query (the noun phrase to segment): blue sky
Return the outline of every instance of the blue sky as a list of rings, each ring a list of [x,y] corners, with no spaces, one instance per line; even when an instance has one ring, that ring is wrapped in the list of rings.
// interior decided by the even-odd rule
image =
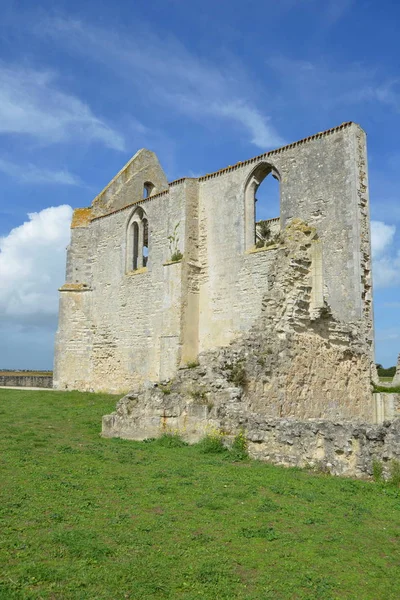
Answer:
[[[57,287],[63,283],[65,252],[71,208],[86,206],[139,148],[148,147],[157,153],[169,179],[203,174],[350,120],[360,123],[368,135],[370,188],[373,225],[376,337],[376,359],[388,366],[395,363],[400,347],[400,146],[398,142],[400,127],[399,19],[400,7],[396,1],[324,0],[237,1],[182,0],[52,1],[10,0],[2,8],[0,40],[0,368],[51,368],[57,309]]]

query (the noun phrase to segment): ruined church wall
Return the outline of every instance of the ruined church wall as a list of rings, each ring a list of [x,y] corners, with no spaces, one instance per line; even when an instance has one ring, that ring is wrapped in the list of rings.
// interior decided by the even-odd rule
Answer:
[[[154,194],[168,189],[168,182],[155,154],[149,150],[141,149],[134,156],[100,193],[94,200],[92,204],[93,215],[98,216],[103,215],[114,210],[120,209],[130,204],[134,200],[142,198],[145,183],[150,182],[154,186],[152,193]]]
[[[53,375],[53,388],[58,389],[69,389],[88,390],[92,389],[91,382],[91,375],[92,329],[91,324],[92,300],[91,291],[71,288],[71,291],[64,291],[60,293],[59,304],[59,323],[55,341],[55,355]]]
[[[86,226],[71,229],[71,239],[67,250],[66,273],[66,283],[61,289],[65,290],[60,293],[59,300],[59,314],[58,327],[55,339],[55,351],[53,381],[53,387],[57,389],[90,389],[88,382],[91,376],[91,363],[90,356],[92,349],[91,309],[92,303],[91,287],[92,279],[92,259],[93,255],[92,232],[90,228]]]
[[[348,322],[365,318],[365,331],[369,338],[369,351],[372,359],[372,324],[370,245],[365,140],[365,134],[358,126],[353,124],[267,155],[231,170],[200,178],[200,238],[199,254],[203,269],[200,285],[200,311],[199,334],[201,351],[227,344],[241,332],[249,329],[259,313],[262,295],[275,275],[270,270],[274,248],[254,253],[245,248],[245,186],[254,169],[263,162],[271,165],[280,176],[281,214],[281,227],[285,226],[292,218],[299,218],[316,228],[322,246],[323,297],[330,307],[335,318]]]
[[[174,375],[180,359],[182,263],[169,264],[170,254],[167,238],[173,231],[178,222],[180,238],[184,240],[185,222],[185,198],[183,185],[171,186],[170,191],[102,218],[91,221],[86,232],[90,239],[87,262],[90,266],[90,274],[88,278],[91,282],[90,291],[77,290],[61,292],[60,307],[60,323],[57,344],[61,350],[56,352],[56,371],[55,386],[59,388],[103,390],[114,392],[123,392],[147,381]],[[147,267],[136,271],[126,272],[127,226],[133,211],[139,205],[145,210],[149,225],[149,257]],[[72,265],[79,265],[80,243],[74,244],[70,256]],[[79,272],[83,275],[86,269],[80,268]],[[78,241],[73,229],[74,242]]]
[[[365,301],[371,302],[371,292],[369,286],[367,298],[363,282],[368,277],[366,284],[370,285],[371,276],[370,259],[369,205],[367,182],[365,134],[359,126],[353,124],[342,129],[300,145],[279,154],[275,159],[275,163],[281,175],[281,218],[284,226],[290,218],[297,217],[315,227],[322,242],[325,295],[335,317],[346,322],[371,316],[370,307],[366,310]],[[366,276],[364,268],[368,271]]]
[[[243,182],[246,170],[239,170],[207,181],[200,183],[199,200],[199,223],[200,235],[199,259],[202,266],[200,281],[199,351],[203,351],[230,343],[240,331],[248,331],[261,311],[262,296],[268,284],[269,268],[275,250],[267,249],[249,254],[245,252],[244,241],[244,217]]]
[[[141,150],[94,201],[91,209],[82,209],[74,227],[68,255],[66,283],[60,297],[60,321],[56,344],[55,387],[123,392],[151,380],[166,380],[174,376],[179,366],[196,360],[199,353],[227,345],[253,328],[261,313],[266,292],[272,289],[274,297],[281,299],[274,306],[274,316],[282,315],[293,281],[285,291],[277,280],[276,265],[280,245],[256,250],[248,247],[246,235],[245,187],[256,168],[263,163],[273,168],[280,178],[282,229],[295,217],[316,228],[322,257],[318,270],[320,280],[316,285],[314,265],[305,275],[304,289],[313,286],[310,313],[315,297],[326,301],[334,319],[346,323],[357,322],[356,333],[361,351],[367,359],[372,358],[372,323],[370,247],[365,135],[357,125],[346,125],[204,177],[173,182],[167,191],[127,206],[142,191],[143,183],[152,173],[164,181],[156,156]],[[139,205],[145,210],[149,225],[149,260],[146,268],[126,274],[127,228],[132,213]],[[168,237],[177,225],[184,261],[171,264]],[[364,362],[359,369],[363,372],[362,395],[357,388],[349,397],[351,402],[357,397],[363,406],[368,388],[369,370]],[[333,343],[347,345],[350,334],[346,332]],[[324,364],[324,354],[318,345],[314,356]],[[271,336],[281,339],[281,331],[271,330]],[[326,406],[325,398],[320,396],[321,410]],[[265,390],[254,394],[263,399]],[[142,170],[145,155],[149,165]],[[297,295],[288,311],[299,301]],[[288,323],[281,322],[283,332]],[[365,333],[370,341],[364,344]]]

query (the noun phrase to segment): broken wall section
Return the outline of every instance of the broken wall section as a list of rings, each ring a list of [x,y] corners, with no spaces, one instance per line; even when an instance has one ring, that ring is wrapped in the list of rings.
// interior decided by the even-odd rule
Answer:
[[[319,242],[316,230],[299,220],[295,220],[283,231],[279,247],[264,252],[271,252],[273,276],[263,297],[261,314],[250,331],[240,336],[228,346],[201,353],[198,367],[181,369],[173,379],[157,384],[149,384],[139,392],[128,395],[119,402],[116,412],[103,418],[103,435],[141,439],[158,435],[165,429],[177,430],[190,441],[197,441],[209,427],[233,434],[246,426],[250,418],[269,418],[290,417],[297,419],[363,420],[372,423],[374,419],[368,339],[361,322],[341,323],[332,316],[329,306],[325,304],[317,310],[312,304],[313,266],[313,245]]]

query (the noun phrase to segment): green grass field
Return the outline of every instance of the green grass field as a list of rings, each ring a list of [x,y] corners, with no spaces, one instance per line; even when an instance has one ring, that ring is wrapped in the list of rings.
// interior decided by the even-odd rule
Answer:
[[[295,469],[284,469],[254,461],[233,462],[230,453],[203,454],[199,446],[175,446],[167,439],[142,443],[99,438],[101,416],[114,408],[115,397],[91,394],[0,390],[1,463],[0,510],[0,599],[83,599],[202,599],[219,600],[308,599],[397,600],[400,596],[400,490],[394,486],[329,477]]]

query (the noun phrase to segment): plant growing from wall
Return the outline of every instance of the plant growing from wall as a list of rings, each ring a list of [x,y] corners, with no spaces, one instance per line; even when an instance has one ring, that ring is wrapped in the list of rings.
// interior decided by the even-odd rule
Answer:
[[[171,262],[177,262],[183,259],[183,255],[181,251],[180,251],[178,246],[179,242],[179,235],[178,230],[180,223],[179,221],[175,226],[172,234],[168,236],[169,248],[171,259],[170,257]]]
[[[237,387],[245,387],[247,379],[246,372],[242,359],[233,364],[228,367],[227,366],[228,370],[227,379]]]
[[[260,221],[256,224],[257,230],[257,236],[258,238],[256,242],[256,248],[268,247],[272,245],[278,244],[280,241],[280,233],[276,233],[273,237],[271,231],[271,226],[270,222],[263,220],[265,221]]]
[[[200,363],[197,361],[189,361],[188,363],[187,361],[186,367],[189,369],[197,368],[198,367]]]

